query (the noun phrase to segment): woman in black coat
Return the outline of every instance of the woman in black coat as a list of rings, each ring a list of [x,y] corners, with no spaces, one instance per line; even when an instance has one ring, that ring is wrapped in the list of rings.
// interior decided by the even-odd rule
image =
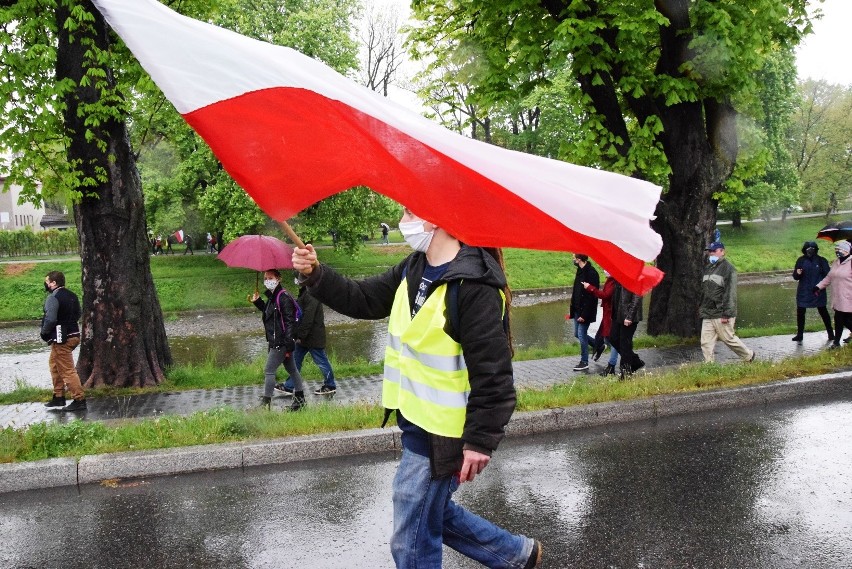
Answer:
[[[827,260],[818,254],[818,244],[813,241],[808,241],[803,244],[802,251],[803,255],[797,259],[792,276],[794,280],[798,281],[796,300],[797,304],[797,333],[791,340],[798,342],[802,342],[805,323],[806,308],[817,308],[825,326],[829,341],[834,341],[834,332],[832,328],[831,321],[826,305],[827,299],[826,290],[821,290],[816,296],[813,292],[814,287],[828,274],[830,266]]]

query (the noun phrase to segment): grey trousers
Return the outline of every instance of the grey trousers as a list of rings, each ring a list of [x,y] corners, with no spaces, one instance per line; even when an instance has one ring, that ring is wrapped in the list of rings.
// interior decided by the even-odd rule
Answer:
[[[283,348],[269,348],[268,355],[264,371],[265,378],[264,393],[264,397],[272,397],[274,388],[276,383],[276,371],[279,366],[283,365],[293,380],[294,384],[294,392],[304,392],[304,386],[302,378],[299,371],[296,367],[292,353],[285,352]]]

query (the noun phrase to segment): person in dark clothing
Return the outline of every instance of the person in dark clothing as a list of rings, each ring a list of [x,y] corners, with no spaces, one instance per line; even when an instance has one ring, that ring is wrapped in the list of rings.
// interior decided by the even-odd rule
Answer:
[[[65,277],[62,272],[52,271],[45,276],[44,287],[49,294],[45,301],[40,333],[42,339],[51,346],[49,365],[53,386],[53,397],[45,406],[51,409],[70,412],[87,410],[87,405],[83,388],[74,364],[72,352],[80,344],[80,333],[78,322],[82,313],[78,296],[65,287]],[[66,406],[66,389],[70,392],[74,400]]]
[[[630,376],[634,372],[642,368],[645,364],[633,350],[633,338],[638,324],[642,319],[642,297],[626,289],[616,281],[612,299],[612,321],[610,335],[610,341],[621,356],[620,370],[622,380]]]
[[[793,279],[798,282],[796,297],[797,309],[796,313],[797,321],[797,334],[791,339],[800,343],[803,339],[806,312],[807,308],[817,308],[822,319],[828,336],[828,341],[834,341],[834,334],[829,313],[827,307],[827,294],[825,290],[820,290],[818,294],[813,295],[813,288],[824,278],[828,275],[830,268],[828,260],[818,254],[818,244],[813,241],[806,241],[802,247],[802,255],[797,260],[792,275]]]
[[[296,367],[301,372],[305,356],[309,354],[323,375],[323,384],[313,392],[317,395],[333,395],[336,391],[336,385],[332,368],[325,350],[326,344],[326,336],[323,305],[312,296],[305,286],[300,286],[297,300],[302,312],[301,318],[297,325],[295,350],[294,355]],[[276,384],[275,389],[286,394],[292,394],[294,390],[293,379],[289,378],[283,383]]]
[[[175,239],[173,235],[168,235],[166,238],[166,249],[165,254],[174,254],[174,252],[172,247],[173,243],[174,245]]]
[[[580,361],[572,370],[577,371],[587,370],[589,358],[588,346],[595,341],[588,333],[589,325],[596,321],[598,302],[597,297],[591,292],[585,288],[584,283],[597,288],[600,283],[598,274],[590,262],[587,255],[575,254],[573,258],[573,263],[577,268],[573,286],[569,310],[569,316],[574,320],[574,334],[580,343],[581,354]]]
[[[296,319],[296,303],[280,284],[280,271],[271,269],[264,272],[264,281],[266,301],[262,300],[257,290],[251,298],[251,302],[263,313],[262,319],[268,344],[268,355],[264,371],[265,379],[263,401],[262,405],[269,409],[276,381],[276,371],[279,366],[283,365],[294,381],[294,398],[289,410],[298,411],[306,405],[302,378],[294,362]]]
[[[394,527],[390,549],[397,567],[441,567],[443,544],[489,567],[533,568],[541,563],[541,545],[537,540],[513,534],[455,504],[451,497],[461,483],[471,481],[485,469],[502,438],[516,403],[507,315],[510,298],[498,251],[465,246],[447,232],[405,209],[399,226],[405,240],[416,252],[383,274],[356,281],[343,277],[318,261],[312,245],[294,250],[293,263],[313,296],[335,310],[355,318],[376,319],[389,318],[382,400],[387,416],[396,409],[397,423],[402,431],[402,456],[393,484]]]
[[[190,255],[194,255],[193,248],[192,250],[192,245],[193,245],[191,236],[188,233],[184,238],[185,249],[183,254],[186,255],[188,252]]]

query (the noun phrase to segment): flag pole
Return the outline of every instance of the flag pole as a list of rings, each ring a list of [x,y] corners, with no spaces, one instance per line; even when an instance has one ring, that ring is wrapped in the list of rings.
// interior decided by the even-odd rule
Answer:
[[[297,247],[301,248],[305,248],[305,244],[301,239],[295,232],[286,220],[279,221],[281,227],[290,239]]]

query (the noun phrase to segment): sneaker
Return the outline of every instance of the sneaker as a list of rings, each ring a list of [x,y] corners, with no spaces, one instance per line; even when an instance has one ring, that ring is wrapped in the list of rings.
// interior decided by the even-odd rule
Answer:
[[[66,406],[60,409],[65,412],[70,412],[83,411],[87,410],[87,403],[85,399],[75,400]]]
[[[293,400],[291,406],[286,411],[294,412],[299,411],[306,406],[306,402],[303,391],[294,393]]]
[[[581,371],[586,370],[590,367],[589,366],[588,362],[585,362],[581,361],[576,365],[574,366],[573,371]]]
[[[795,342],[802,342],[803,340],[803,336],[801,335],[797,335],[791,338],[791,340]],[[832,339],[834,338],[829,338]]]
[[[263,396],[261,398],[261,404],[256,408],[263,410],[270,410],[271,408],[271,397],[267,397]]]
[[[524,569],[533,569],[540,566],[542,558],[542,545],[538,540],[534,540],[532,551]]]
[[[49,408],[60,407],[65,407],[66,403],[66,398],[63,396],[59,397],[54,395],[51,400],[51,401],[45,404],[45,407]]]
[[[320,395],[333,395],[336,391],[336,387],[332,387],[324,384],[315,390],[313,394]]]
[[[292,388],[284,386],[286,385],[282,382],[278,383],[274,386],[274,390],[282,394],[286,397],[287,396],[292,396],[294,389]]]

